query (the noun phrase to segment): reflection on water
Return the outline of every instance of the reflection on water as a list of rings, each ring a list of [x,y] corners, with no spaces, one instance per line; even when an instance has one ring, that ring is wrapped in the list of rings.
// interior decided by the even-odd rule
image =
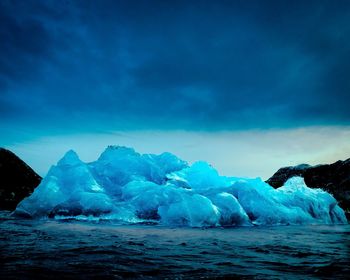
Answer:
[[[44,221],[10,219],[7,212],[1,212],[0,219],[0,279],[77,278],[91,279],[102,278],[106,279],[131,278],[161,278],[236,277],[240,279],[344,279],[350,276],[350,225],[324,226],[241,227],[228,229],[216,228],[201,229],[195,228],[173,228],[151,225],[117,225],[109,223],[94,223],[71,221]]]

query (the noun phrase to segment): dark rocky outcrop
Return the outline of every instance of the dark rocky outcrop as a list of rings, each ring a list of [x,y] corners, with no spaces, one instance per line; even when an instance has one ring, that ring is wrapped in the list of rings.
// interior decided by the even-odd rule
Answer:
[[[281,168],[270,178],[266,181],[270,185],[275,188],[281,187],[288,179],[292,177],[297,176],[303,177],[306,170],[311,167],[310,165],[306,164],[301,164],[301,165],[285,167]]]
[[[332,164],[327,164],[314,166],[310,166],[305,164],[292,167],[285,167],[280,169],[270,178],[266,182],[275,188],[282,186],[288,179],[294,176],[299,176],[303,177],[307,186],[313,188],[321,188],[332,194],[338,201],[340,206],[347,212],[349,213],[350,209],[350,158],[343,161],[340,160]]]
[[[29,166],[13,153],[11,151],[1,148],[0,149],[0,210],[14,210],[19,202],[24,198],[28,196],[33,192],[34,188],[38,186],[42,178],[36,173]]]

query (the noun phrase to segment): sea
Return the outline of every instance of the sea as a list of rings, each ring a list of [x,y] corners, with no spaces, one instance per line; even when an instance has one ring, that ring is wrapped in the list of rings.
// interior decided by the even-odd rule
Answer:
[[[0,211],[0,279],[350,279],[350,225],[311,225],[289,226],[264,226],[221,228],[193,228],[185,227],[179,228],[150,224],[123,225],[107,221],[45,220],[36,220],[13,218],[8,211]]]

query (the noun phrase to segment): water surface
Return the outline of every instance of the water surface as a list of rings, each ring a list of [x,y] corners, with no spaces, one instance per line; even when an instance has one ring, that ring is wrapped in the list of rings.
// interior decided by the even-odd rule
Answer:
[[[350,277],[350,225],[324,225],[222,228],[172,228],[155,225],[118,225],[106,222],[102,223],[48,220],[44,221],[15,219],[8,216],[8,212],[0,212],[0,279],[37,279],[41,278],[58,279],[66,278],[103,279],[138,278],[148,279],[157,278],[215,278],[227,277],[243,279],[345,279]]]

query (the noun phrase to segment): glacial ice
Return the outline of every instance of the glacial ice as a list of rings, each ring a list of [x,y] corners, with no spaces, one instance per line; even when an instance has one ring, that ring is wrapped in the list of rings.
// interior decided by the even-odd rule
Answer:
[[[291,178],[281,187],[276,190],[259,178],[253,179],[220,176],[212,166],[205,162],[197,162],[191,165],[168,152],[160,155],[148,154],[140,154],[130,148],[115,146],[109,146],[96,161],[89,163],[82,162],[74,151],[68,151],[60,161],[50,169],[47,175],[31,195],[18,204],[14,214],[34,218],[46,218],[105,219],[118,221],[124,223],[150,222],[174,226],[190,226],[194,227],[215,226],[258,225],[319,224],[330,224],[347,223],[344,212],[338,205],[333,196],[321,189],[311,189],[306,186],[302,178],[298,177]]]

